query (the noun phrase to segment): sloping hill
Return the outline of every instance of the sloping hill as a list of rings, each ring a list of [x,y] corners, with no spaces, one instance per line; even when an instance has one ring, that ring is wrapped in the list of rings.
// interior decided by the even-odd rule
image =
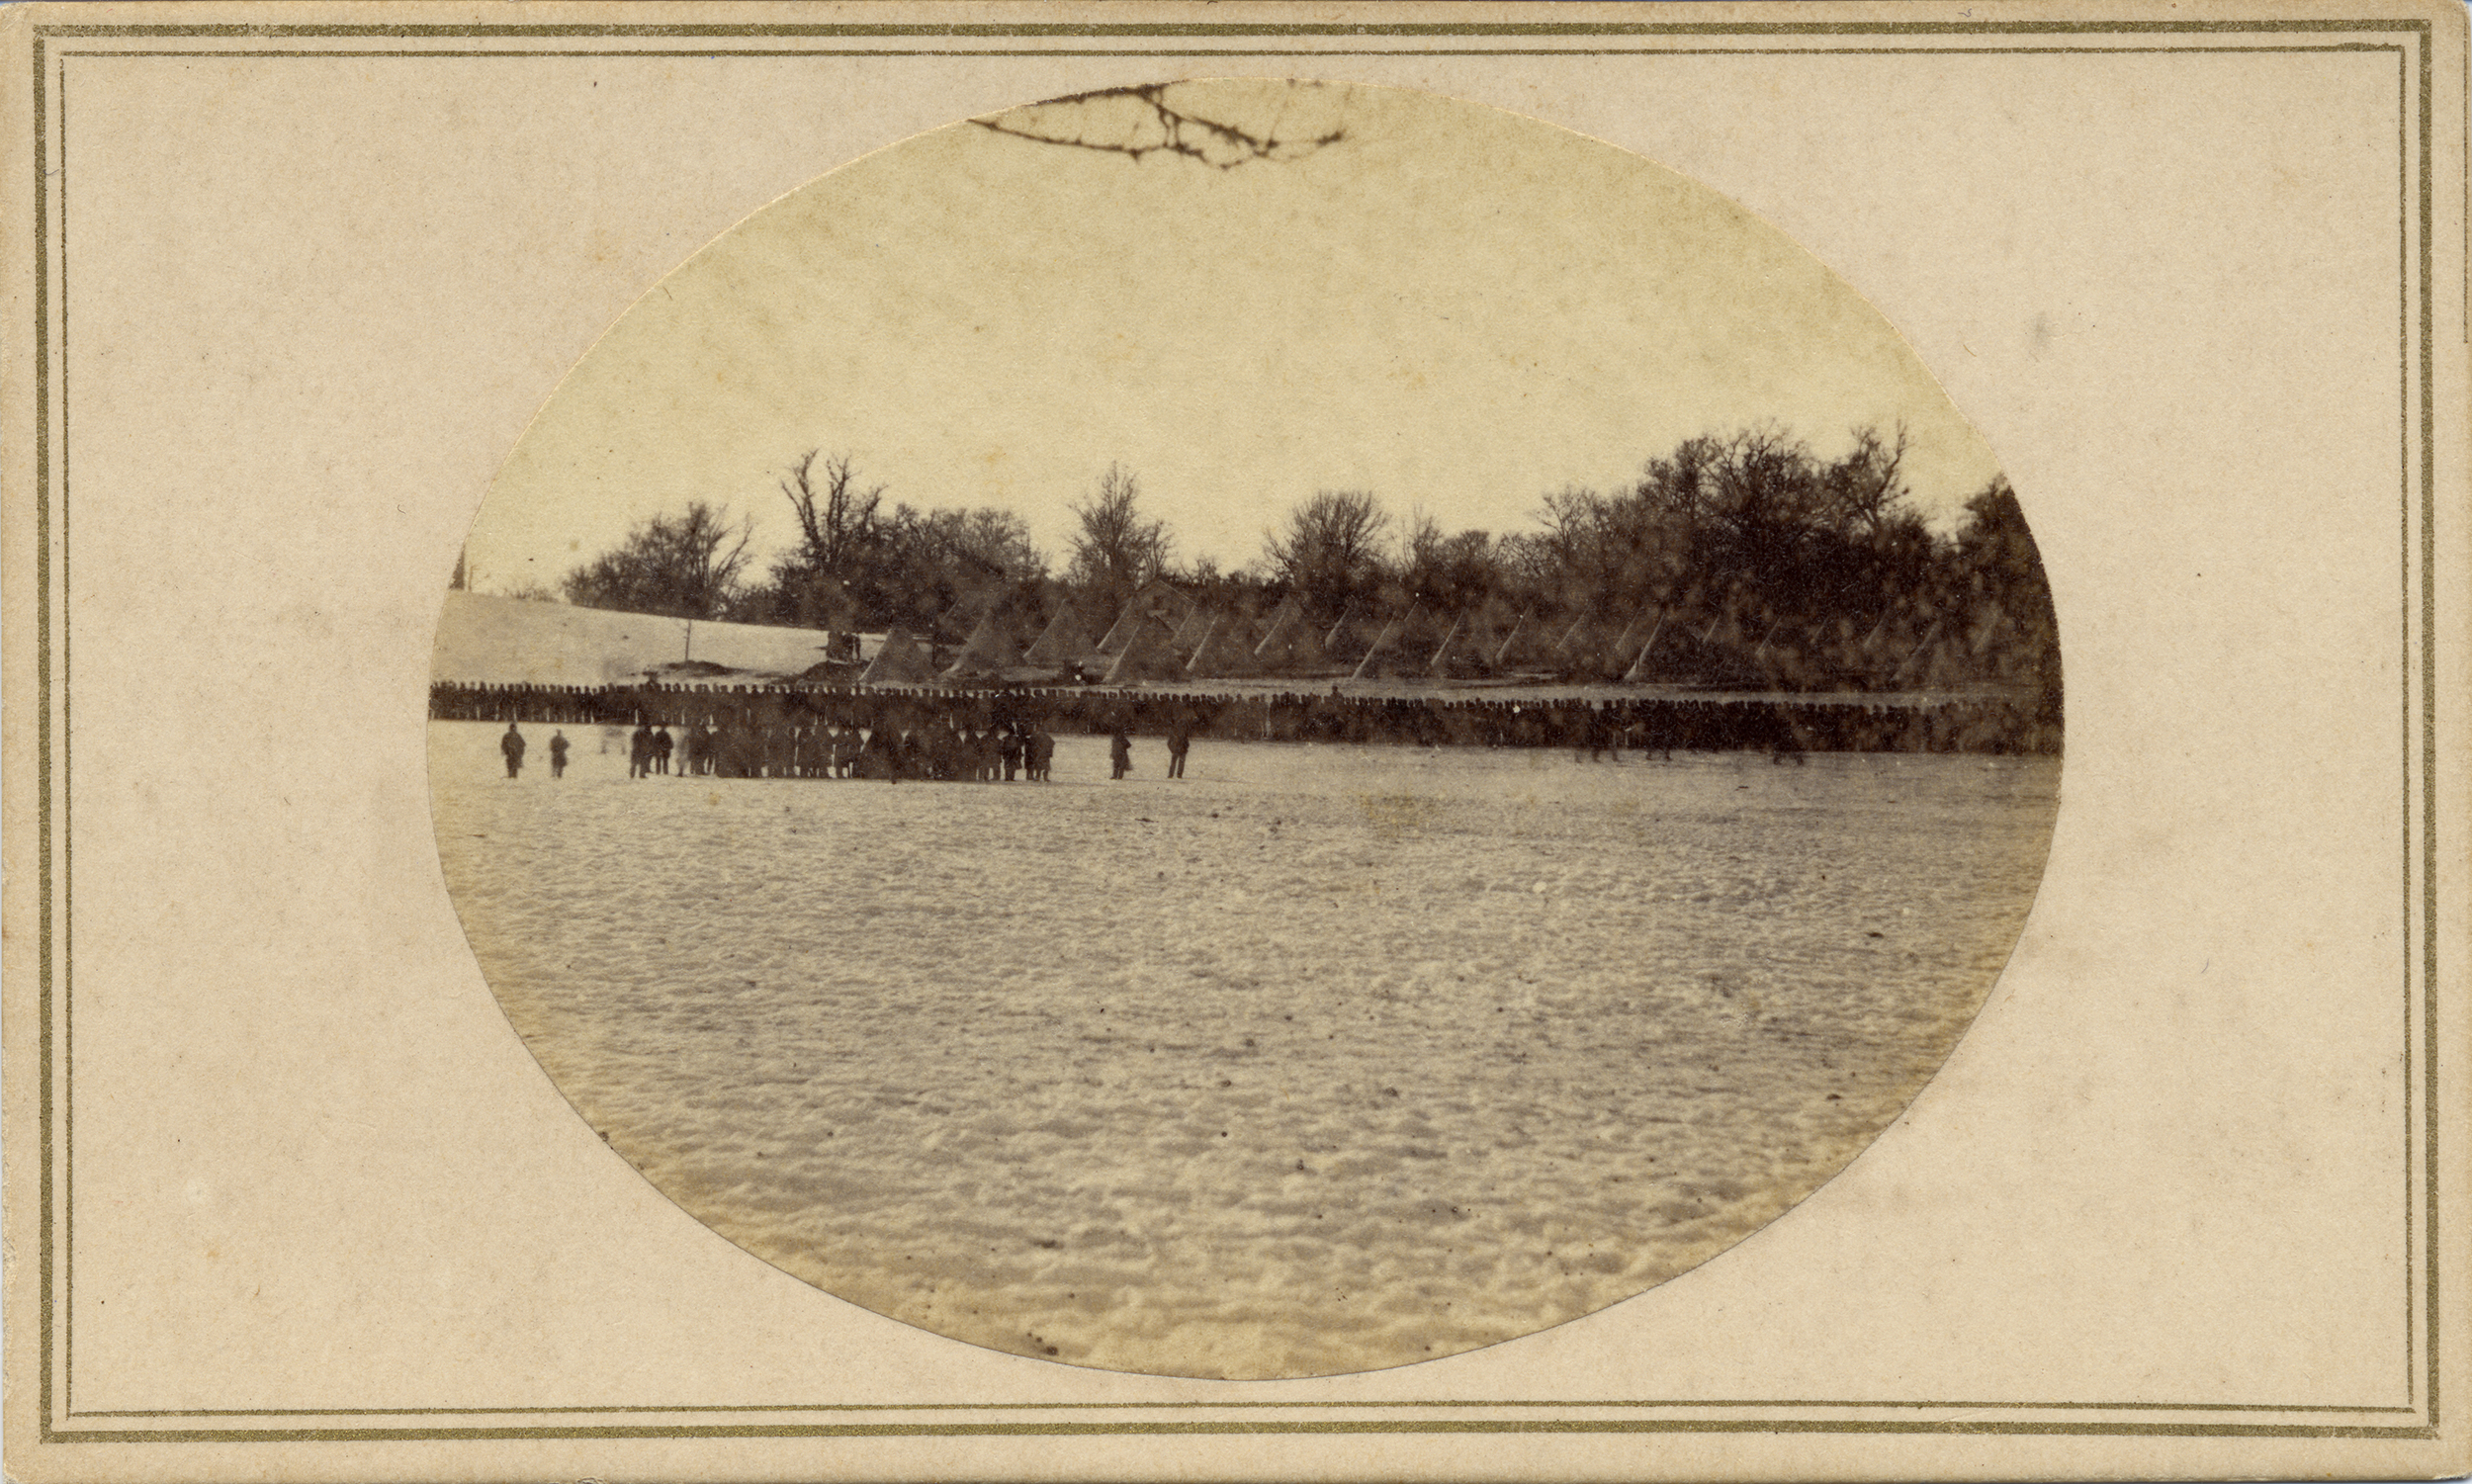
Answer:
[[[822,631],[700,621],[690,624],[683,620],[449,591],[440,620],[433,654],[432,680],[482,684],[599,685],[641,678],[648,670],[692,659],[758,676],[796,676],[824,657],[827,635]]]

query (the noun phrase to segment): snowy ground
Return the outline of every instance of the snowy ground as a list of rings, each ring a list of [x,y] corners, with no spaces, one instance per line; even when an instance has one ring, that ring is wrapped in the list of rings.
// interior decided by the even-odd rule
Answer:
[[[570,727],[576,762],[554,783],[540,726],[522,779],[505,780],[490,724],[431,723],[431,774],[446,876],[482,965],[521,1035],[574,1107],[662,1192],[744,1248],[846,1299],[959,1340],[1092,1366],[1206,1376],[1313,1375],[1423,1360],[1539,1330],[1632,1295],[1717,1254],[1810,1193],[1885,1127],[1947,1056],[2011,948],[2042,868],[2056,801],[2057,759],[1816,753],[1804,768],[1736,752],[1591,764],[1560,751],[1195,743],[1187,781],[1165,781],[1163,746],[1137,741],[1135,778],[1108,783],[1104,739],[1061,738],[1051,786],[625,778],[624,741]]]

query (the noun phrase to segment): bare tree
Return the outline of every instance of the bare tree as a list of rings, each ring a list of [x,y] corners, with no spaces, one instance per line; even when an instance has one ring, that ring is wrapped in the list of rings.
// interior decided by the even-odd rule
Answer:
[[[1448,534],[1431,515],[1420,509],[1413,512],[1404,529],[1398,572],[1400,581],[1413,601],[1446,612],[1460,612],[1480,607],[1502,583],[1502,569],[1488,533],[1477,529]]]
[[[1283,528],[1265,537],[1265,558],[1274,575],[1303,596],[1318,611],[1333,612],[1370,588],[1378,576],[1383,537],[1391,522],[1375,495],[1368,490],[1321,490],[1292,509]]]
[[[815,575],[835,580],[846,578],[864,552],[874,544],[877,536],[877,513],[886,485],[879,483],[863,490],[857,488],[850,456],[844,453],[823,458],[820,450],[809,450],[782,479],[779,485],[793,507],[800,528],[806,565]],[[822,457],[821,473],[816,467]]]
[[[1907,429],[1901,421],[1897,425],[1893,440],[1884,440],[1877,428],[1868,426],[1854,430],[1855,446],[1847,456],[1826,468],[1822,477],[1823,516],[1841,530],[1866,533],[1878,532],[1907,494],[1901,471],[1908,441]]]
[[[1112,463],[1102,477],[1098,492],[1089,502],[1070,506],[1081,527],[1071,539],[1072,557],[1066,580],[1100,597],[1110,608],[1120,607],[1140,585],[1166,568],[1173,553],[1173,541],[1162,521],[1143,519],[1138,510],[1139,480],[1134,474]]]
[[[1182,156],[1224,170],[1252,161],[1292,159],[1340,141],[1347,135],[1340,125],[1297,132],[1282,131],[1294,96],[1322,85],[1291,79],[1283,84],[1290,91],[1267,121],[1257,124],[1225,114],[1210,118],[1173,101],[1174,83],[1105,88],[1062,97],[971,121],[988,131],[1034,141],[1121,154],[1137,162],[1156,152]]]
[[[563,584],[570,601],[580,606],[698,619],[721,617],[737,594],[740,577],[748,562],[751,522],[731,523],[727,507],[692,500],[681,515],[657,516],[635,528],[619,548],[569,574]]]
[[[965,511],[937,512],[940,516],[952,517],[950,540],[953,550],[1005,573],[1008,579],[1016,581],[1045,579],[1049,566],[1046,556],[1035,546],[1026,520],[1016,513],[997,506],[982,506]]]

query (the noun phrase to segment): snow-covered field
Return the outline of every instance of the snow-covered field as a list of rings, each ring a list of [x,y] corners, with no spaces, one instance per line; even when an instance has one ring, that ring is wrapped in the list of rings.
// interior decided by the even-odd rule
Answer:
[[[1567,752],[1195,742],[1188,780],[1166,781],[1162,745],[1138,740],[1132,780],[1107,782],[1104,739],[1061,738],[1050,786],[625,778],[624,741],[570,727],[576,762],[553,782],[541,726],[521,780],[504,779],[490,724],[431,723],[431,773],[445,873],[481,963],[520,1034],[576,1109],[662,1191],[746,1250],[853,1302],[958,1340],[1086,1365],[1205,1376],[1312,1375],[1418,1361],[1528,1333],[1599,1309],[1706,1261],[1807,1195],[1888,1124],[1947,1056],[2010,950],[2042,869],[2056,803],[2057,759],[1815,753],[1803,768],[1735,752],[1589,764]]]

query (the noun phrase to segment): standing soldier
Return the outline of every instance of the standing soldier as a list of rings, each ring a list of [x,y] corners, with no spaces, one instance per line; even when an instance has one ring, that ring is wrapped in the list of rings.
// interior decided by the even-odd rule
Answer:
[[[502,737],[499,744],[505,763],[507,778],[516,778],[519,774],[527,744],[514,723],[510,722],[508,729]]]
[[[1024,743],[1024,756],[1029,778],[1034,781],[1050,781],[1050,769],[1054,747],[1054,738],[1040,725],[1034,725]]]
[[[549,753],[554,778],[562,778],[567,762],[570,744],[561,730],[555,733],[549,744]]]
[[[1191,725],[1180,716],[1171,726],[1167,741],[1169,759],[1167,774],[1169,778],[1182,779],[1185,775],[1185,764],[1191,742]]]
[[[1126,776],[1130,767],[1130,741],[1120,724],[1111,734],[1109,745],[1112,770],[1111,778],[1119,780]]]
[[[670,771],[669,764],[675,743],[667,728],[663,726],[656,732],[652,740],[652,749],[655,771],[664,775]]]
[[[629,778],[637,778],[649,775],[652,750],[651,731],[649,725],[640,725],[631,736],[630,749]]]

